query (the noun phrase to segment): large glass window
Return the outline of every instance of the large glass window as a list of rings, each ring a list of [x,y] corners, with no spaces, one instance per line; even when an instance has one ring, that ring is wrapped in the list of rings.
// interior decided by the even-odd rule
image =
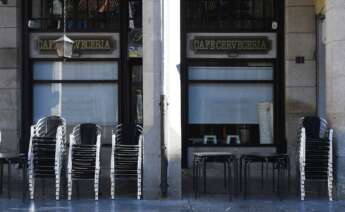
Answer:
[[[117,63],[113,61],[88,62],[58,62],[48,61],[46,62],[35,62],[33,66],[33,77],[34,81],[33,92],[33,120],[34,122],[43,117],[49,115],[58,115],[65,118],[70,128],[79,123],[88,122],[97,123],[103,127],[103,137],[110,142],[111,128],[118,120],[118,67]]]
[[[216,32],[220,30],[223,31],[272,31],[272,22],[276,20],[274,10],[276,0],[186,0],[185,5],[186,13],[186,27],[187,31],[205,31]]]
[[[92,84],[76,83],[39,83],[34,86],[34,120],[36,121],[41,118],[48,115],[60,115],[66,119],[68,123],[74,125],[79,123],[88,122],[97,123],[103,125],[112,125],[118,120],[117,113],[117,84],[90,83]]]
[[[66,29],[69,31],[113,31],[119,29],[120,13],[120,0],[66,0]],[[32,0],[32,16],[29,24],[30,30],[45,31],[59,31],[63,30],[64,2],[64,0]]]
[[[273,70],[271,64],[263,64],[260,66],[215,67],[203,66],[191,66],[188,71],[189,75],[188,92],[188,136],[190,144],[203,145],[207,144],[216,145],[248,145],[273,144]]]

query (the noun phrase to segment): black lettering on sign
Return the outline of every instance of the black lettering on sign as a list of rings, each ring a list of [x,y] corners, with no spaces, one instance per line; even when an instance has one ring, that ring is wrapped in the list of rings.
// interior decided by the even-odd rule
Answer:
[[[74,40],[73,49],[74,51],[79,52],[89,52],[94,53],[101,52],[99,53],[111,52],[116,49],[116,41],[114,41],[111,37],[91,38],[73,38],[73,37],[70,39]],[[54,41],[59,38],[57,37],[48,37],[44,38],[41,38],[37,40],[37,49],[42,53],[48,53],[54,51],[55,51],[54,46]]]
[[[221,54],[229,54],[233,53],[240,54],[267,54],[272,48],[272,42],[266,37],[218,37],[220,36],[214,37],[208,37],[200,36],[194,38],[191,42],[191,46],[192,50],[196,53]]]

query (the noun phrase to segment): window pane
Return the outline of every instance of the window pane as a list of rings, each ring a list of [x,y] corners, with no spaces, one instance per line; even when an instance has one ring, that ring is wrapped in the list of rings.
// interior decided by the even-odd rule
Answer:
[[[40,118],[49,115],[60,115],[65,118],[68,124],[75,124],[85,122],[92,122],[104,125],[113,125],[118,119],[117,111],[118,105],[117,99],[118,93],[117,84],[67,84],[55,83],[53,84],[35,84],[34,89],[34,113],[33,115],[35,123]]]
[[[189,121],[188,140],[193,144],[208,144],[217,145],[221,144],[232,145],[240,145],[273,144],[273,106],[272,102],[273,88],[272,84],[206,84],[198,83],[189,86]]]
[[[118,66],[116,62],[107,62],[103,61],[101,62],[36,62],[34,65],[34,80],[117,80],[118,72]]]
[[[271,84],[194,84],[189,86],[189,123],[211,123],[248,124],[258,123],[258,113],[257,111],[258,103],[265,102],[272,102],[272,96],[273,92]]]
[[[119,28],[120,16],[120,0],[66,0],[66,16],[67,20],[66,25],[66,29],[69,31],[114,31]],[[31,18],[29,26],[30,29],[44,32],[51,31],[63,31],[63,22],[64,0],[32,0],[31,7],[32,7],[31,14]]]
[[[278,1],[270,0],[185,0],[186,8],[186,23],[187,31],[215,31],[219,30],[246,31],[257,30],[268,31],[272,30],[271,24],[275,19],[274,3]]]
[[[273,71],[272,67],[189,67],[189,79],[192,80],[273,80]]]

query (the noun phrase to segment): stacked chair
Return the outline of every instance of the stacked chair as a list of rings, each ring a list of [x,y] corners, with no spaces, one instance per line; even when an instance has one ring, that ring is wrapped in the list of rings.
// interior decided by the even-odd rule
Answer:
[[[58,116],[49,116],[39,120],[35,125],[31,126],[31,131],[29,147],[28,154],[28,165],[29,185],[30,199],[34,199],[35,181],[37,179],[44,179],[51,178],[55,179],[56,191],[56,200],[59,200],[60,194],[60,183],[61,171],[63,163],[63,156],[65,151],[66,139],[66,123],[64,119]]]
[[[138,124],[136,127],[138,136],[135,137],[139,139],[136,144],[129,145],[127,144],[123,144],[123,125],[119,124],[113,129],[112,136],[111,164],[110,178],[111,180],[111,196],[113,200],[115,198],[116,190],[116,181],[120,179],[129,179],[136,180],[137,192],[137,199],[142,199],[142,170],[143,150],[142,146],[143,144],[142,127]]]
[[[305,189],[305,181],[320,182],[326,182],[328,187],[328,196],[330,201],[334,200],[333,199],[333,183],[334,185],[333,172],[334,157],[333,150],[334,150],[332,138],[333,134],[333,130],[327,128],[327,123],[324,119],[317,117],[305,117],[299,120],[298,147],[298,162],[297,166],[300,179],[300,184],[301,200],[304,200],[306,192]]]
[[[90,180],[94,182],[95,200],[98,200],[99,190],[100,163],[101,132],[101,128],[95,124],[91,123],[83,123],[85,124],[80,124],[74,127],[73,131],[70,135],[70,140],[69,149],[67,170],[68,186],[68,200],[71,200],[72,194],[72,189],[73,181],[78,180]]]

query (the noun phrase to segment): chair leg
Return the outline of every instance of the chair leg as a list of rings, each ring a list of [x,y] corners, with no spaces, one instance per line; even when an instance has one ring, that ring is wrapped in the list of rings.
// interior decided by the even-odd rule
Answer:
[[[300,188],[301,196],[301,200],[304,201],[305,197],[305,182],[303,178],[304,178],[304,177],[303,173],[300,178]]]
[[[95,176],[94,186],[95,192],[95,200],[98,200],[99,196],[99,174],[97,170],[97,174]]]
[[[333,201],[333,184],[332,180],[328,180],[328,193],[329,201]]]
[[[55,184],[56,188],[56,200],[59,200],[60,196],[60,177],[58,173],[56,176],[56,186]]]
[[[73,184],[71,176],[71,174],[68,174],[68,200],[71,200],[73,188]]]
[[[112,173],[110,178],[111,182],[111,197],[114,201],[115,197],[115,177],[113,173]]]
[[[12,162],[8,161],[8,198],[11,199],[11,176],[12,178],[11,173],[11,163]]]
[[[142,186],[142,179],[141,174],[138,173],[137,182],[137,199],[140,200],[142,195],[142,188],[141,190]]]
[[[35,181],[34,179],[33,172],[31,169],[29,172],[29,189],[30,199],[33,200],[34,198]]]

